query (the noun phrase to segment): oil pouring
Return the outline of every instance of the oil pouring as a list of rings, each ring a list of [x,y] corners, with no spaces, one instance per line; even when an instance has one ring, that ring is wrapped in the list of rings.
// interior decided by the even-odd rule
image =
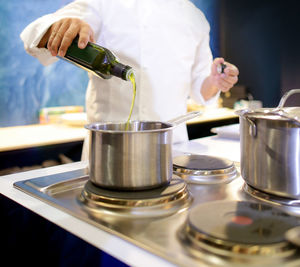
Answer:
[[[135,76],[133,70],[130,66],[120,63],[114,54],[108,49],[93,43],[88,42],[87,46],[83,49],[78,47],[78,37],[76,37],[71,44],[67,51],[65,56],[61,58],[71,63],[104,79],[109,79],[113,76],[120,78],[126,81],[130,81],[132,83],[133,91],[133,96],[129,114],[128,118],[126,122],[126,130],[128,130],[131,117],[135,100],[136,91],[136,87]]]

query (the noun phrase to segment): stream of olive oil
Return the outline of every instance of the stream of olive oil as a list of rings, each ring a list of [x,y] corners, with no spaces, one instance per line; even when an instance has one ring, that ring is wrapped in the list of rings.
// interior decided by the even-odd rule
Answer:
[[[133,90],[133,94],[132,101],[130,109],[130,111],[128,119],[126,123],[125,131],[127,131],[129,128],[130,121],[134,105],[136,93],[136,83],[134,73],[131,73],[129,78],[132,84]]]

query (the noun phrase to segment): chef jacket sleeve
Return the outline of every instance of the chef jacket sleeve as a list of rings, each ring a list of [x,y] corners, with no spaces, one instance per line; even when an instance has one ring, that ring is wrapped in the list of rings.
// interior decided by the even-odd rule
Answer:
[[[35,57],[45,66],[53,63],[58,60],[57,57],[52,56],[48,49],[44,48],[38,48],[37,46],[43,36],[47,31],[50,26],[54,23],[63,18],[72,17],[81,19],[89,24],[92,28],[95,34],[95,39],[99,35],[99,31],[101,27],[101,1],[91,0],[78,0],[69,4],[58,10],[54,13],[43,16],[39,18],[31,23],[24,29],[20,35],[20,37],[24,43],[24,47],[27,53]]]
[[[192,85],[190,95],[194,101],[203,105],[212,105],[216,104],[220,94],[220,91],[213,97],[206,101],[203,97],[201,93],[201,88],[202,84],[206,77],[210,75],[211,70],[211,66],[213,61],[212,53],[209,44],[209,35],[210,27],[205,17],[201,12],[200,20],[198,25],[201,25],[201,31],[199,34],[200,37],[196,52],[194,64],[192,68]]]

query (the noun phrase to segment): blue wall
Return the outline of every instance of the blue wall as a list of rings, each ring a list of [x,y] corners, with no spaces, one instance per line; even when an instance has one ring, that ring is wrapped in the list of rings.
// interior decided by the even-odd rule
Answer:
[[[210,25],[211,30],[210,33],[210,44],[214,59],[216,57],[217,57],[221,56],[221,52],[220,45],[221,45],[220,38],[220,0],[191,0],[198,8],[202,10],[202,11],[205,15]]]
[[[0,41],[0,97],[0,127],[38,123],[38,113],[41,108],[52,106],[77,105],[85,105],[85,90],[87,85],[88,79],[86,72],[68,63],[61,60],[47,67],[42,66],[36,59],[26,53],[19,36],[23,29],[31,22],[42,15],[52,12],[71,1],[69,0],[27,0],[23,1],[17,0],[0,0]],[[195,4],[203,10],[211,24],[212,32],[211,45],[215,57],[219,52],[218,43],[218,23],[215,19],[216,0],[192,0]]]
[[[45,0],[25,0],[27,1],[13,0],[7,1],[1,0],[0,11],[0,20],[1,24],[0,33],[0,63],[0,127],[38,123],[38,113],[41,108],[49,106],[80,105],[85,105],[85,90],[88,80],[86,72],[72,65],[60,60],[60,61],[47,67],[42,66],[39,61],[26,53],[24,49],[23,44],[19,36],[22,31],[30,22],[43,15],[56,10],[70,1],[56,0],[47,1]]]

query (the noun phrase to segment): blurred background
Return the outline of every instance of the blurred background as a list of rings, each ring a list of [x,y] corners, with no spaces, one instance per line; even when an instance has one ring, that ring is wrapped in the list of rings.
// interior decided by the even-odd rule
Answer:
[[[232,107],[234,102],[241,98],[251,98],[262,101],[264,107],[276,106],[284,92],[300,86],[299,40],[300,24],[298,20],[300,9],[297,4],[298,0],[254,0],[250,1],[230,0],[192,0],[205,14],[211,26],[211,46],[214,57],[221,56],[238,67],[240,71],[239,82],[230,95],[224,96],[223,106]],[[86,72],[68,63],[61,61],[47,67],[42,66],[36,59],[26,54],[19,36],[22,30],[32,21],[41,16],[54,11],[70,2],[69,0],[30,0],[22,1],[14,0],[8,1],[0,0],[0,19],[1,23],[0,34],[1,41],[0,46],[0,127],[31,124],[39,123],[39,111],[45,107],[78,105],[85,106],[85,91],[88,80]],[[300,102],[300,97],[296,94],[290,101],[289,105],[295,105]]]

